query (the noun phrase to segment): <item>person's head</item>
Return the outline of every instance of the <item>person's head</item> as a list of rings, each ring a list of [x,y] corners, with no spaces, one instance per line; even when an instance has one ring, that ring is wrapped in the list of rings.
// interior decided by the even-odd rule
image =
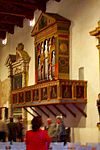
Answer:
[[[17,120],[19,121],[17,122],[22,122],[22,116],[18,116]]]
[[[13,118],[11,116],[10,118],[10,122],[13,122]]]
[[[23,43],[19,43],[16,49],[19,50],[23,50],[24,48],[24,44]]]
[[[56,119],[56,123],[58,124],[62,123],[62,118],[59,116],[57,116]]]
[[[42,125],[42,120],[41,116],[35,116],[32,120],[31,122],[32,126],[32,130],[35,131],[39,130]]]
[[[98,95],[98,99],[100,99],[100,92]]]
[[[51,118],[48,118],[47,120],[47,124],[50,125],[52,122]]]

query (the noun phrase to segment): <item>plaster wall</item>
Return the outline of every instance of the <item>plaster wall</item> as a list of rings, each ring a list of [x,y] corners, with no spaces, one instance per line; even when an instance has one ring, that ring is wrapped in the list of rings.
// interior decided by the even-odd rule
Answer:
[[[93,0],[83,0],[85,1],[79,0],[73,0],[67,1],[63,0],[58,4],[56,6],[56,2],[49,6],[49,4],[47,8],[48,11],[52,12],[52,9],[63,16],[71,20],[72,24],[71,23],[70,34],[70,79],[77,79],[79,78],[78,74],[78,70],[80,67],[84,67],[84,79],[88,81],[87,98],[88,98],[87,109],[87,113],[86,126],[87,127],[74,130],[74,132],[77,131],[74,135],[74,140],[78,142],[80,140],[83,144],[87,142],[96,142],[96,141],[100,142],[99,133],[96,127],[96,123],[98,122],[98,114],[97,110],[96,105],[97,94],[99,93],[100,82],[99,81],[99,55],[98,51],[96,47],[97,43],[97,39],[94,38],[96,37],[91,37],[89,33],[91,31],[97,26],[98,26],[97,22],[98,22],[100,17],[99,16],[100,11],[99,9],[100,1],[98,0],[97,1]],[[80,132],[79,133],[79,134],[76,133]]]
[[[97,128],[96,125],[99,119],[98,113],[96,105],[97,93],[98,95],[100,87],[99,62],[99,55],[98,51],[96,47],[98,41],[94,37],[90,36],[89,32],[93,30],[98,26],[97,23],[99,21],[100,17],[100,0],[63,0],[59,3],[55,2],[51,0],[47,3],[47,7],[46,11],[49,12],[57,13],[65,17],[70,20],[71,20],[70,35],[70,79],[79,79],[78,72],[80,67],[84,67],[84,79],[88,81],[87,96],[87,101],[88,101],[86,110],[87,114],[87,117],[85,121],[85,126],[82,128],[78,128],[74,128],[73,133],[73,141],[76,142],[80,142],[84,144],[88,142],[100,142],[100,132]],[[15,54],[16,52],[16,47],[18,43],[22,42],[24,45],[25,49],[31,57],[31,60],[29,66],[29,80],[28,85],[33,85],[35,82],[35,67],[34,62],[35,64],[34,53],[34,39],[31,35],[32,27],[29,27],[29,21],[25,19],[24,23],[24,27],[22,29],[17,27],[16,26],[14,35],[12,35],[8,34],[8,42],[6,46],[1,46],[0,49],[0,58],[1,56],[0,63],[0,78],[2,82],[6,79],[8,78],[8,69],[5,65],[5,63],[6,59],[9,54]],[[37,19],[40,13],[41,12],[37,10],[35,13],[35,17],[37,21]],[[79,121],[79,122],[77,127],[82,123],[82,117]]]

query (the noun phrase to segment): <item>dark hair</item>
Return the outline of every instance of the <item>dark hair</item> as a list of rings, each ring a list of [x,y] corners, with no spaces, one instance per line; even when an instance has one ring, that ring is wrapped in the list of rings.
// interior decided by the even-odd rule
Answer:
[[[41,116],[36,116],[32,119],[31,123],[32,125],[32,130],[35,131],[39,130],[39,129],[42,125],[42,120]]]
[[[13,118],[11,116],[10,118],[10,122],[13,122]]]

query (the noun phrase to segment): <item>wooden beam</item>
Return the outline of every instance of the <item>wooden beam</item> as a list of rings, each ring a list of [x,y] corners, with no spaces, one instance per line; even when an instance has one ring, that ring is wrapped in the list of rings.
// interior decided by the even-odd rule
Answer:
[[[56,2],[60,2],[62,0],[55,0]]]
[[[29,19],[33,19],[34,15],[34,8],[33,10],[29,10],[28,8],[27,12],[25,8],[17,7],[16,7],[9,5],[9,7],[7,6],[4,7],[6,8],[0,8],[0,14],[9,15],[14,16],[21,17]]]
[[[42,106],[36,106],[39,110],[43,112],[48,118],[50,116],[40,107]]]
[[[56,105],[52,105],[58,110],[56,111],[60,112],[65,118],[66,116],[65,112],[64,114],[63,111],[61,111]]]
[[[10,12],[0,11],[0,14],[9,15],[13,16],[24,17],[25,19],[25,15],[24,14],[20,14],[12,12]]]
[[[56,118],[57,115],[48,107],[50,106],[45,105],[46,109],[50,111]]]
[[[35,112],[38,116],[41,116],[39,113],[30,106],[30,107],[34,113]]]
[[[30,0],[24,1],[20,0],[22,1],[18,1],[12,0],[14,1],[10,0],[0,0],[0,2],[5,3],[3,4],[7,3],[5,4],[10,3],[10,5],[14,4],[12,5],[24,6],[22,7],[33,9],[35,7],[37,7],[38,3],[37,1],[39,0],[37,0],[33,1],[35,0],[28,1]],[[44,1],[43,3],[45,3]],[[42,1],[43,1],[44,0],[42,0]]]
[[[14,25],[1,24],[0,25],[0,31],[4,31],[8,32],[12,34],[14,33]]]
[[[83,115],[83,116],[87,117],[87,115],[77,104],[73,104],[73,106],[79,110]]]
[[[13,22],[12,20],[12,22],[8,20],[7,21],[5,20],[0,20],[0,24],[6,24],[11,25],[15,25],[22,28],[23,27],[23,23],[17,22]]]
[[[44,12],[46,9],[46,2],[49,0],[42,0],[42,2],[41,4],[41,0],[34,0],[28,1],[30,0],[24,1],[17,1],[13,0],[15,1],[9,0],[1,0],[2,3],[6,6],[7,5],[8,7],[9,3],[10,3],[10,7],[11,6],[14,8],[23,7],[24,10],[24,8],[27,9],[29,12],[29,10],[33,10],[33,12],[37,9],[42,10]],[[7,4],[8,2],[8,5]]]
[[[76,115],[69,107],[64,104],[63,105],[75,118],[76,116]]]
[[[41,0],[38,0],[37,3],[37,7],[40,11],[41,9],[43,13],[44,12],[46,11],[46,2],[42,2],[41,4]],[[42,1],[43,1],[44,0],[42,0]]]
[[[6,37],[6,31],[0,31],[0,37],[1,39],[5,39]]]
[[[12,25],[16,25],[20,27],[23,27],[23,22],[24,18],[15,16],[5,15],[1,14],[0,17],[0,24],[5,24]]]
[[[29,111],[28,111],[26,107],[23,107],[28,113],[34,117],[36,116],[34,115]]]
[[[11,4],[16,5],[21,7],[21,6],[26,8],[29,9],[33,10],[37,7],[36,3],[32,3],[26,2],[27,3],[23,2],[19,1],[21,2],[13,1],[11,1]],[[6,1],[7,0],[5,0],[5,1]]]

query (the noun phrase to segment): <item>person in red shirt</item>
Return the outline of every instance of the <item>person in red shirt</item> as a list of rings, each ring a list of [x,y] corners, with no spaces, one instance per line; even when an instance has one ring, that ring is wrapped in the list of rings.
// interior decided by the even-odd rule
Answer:
[[[48,150],[49,148],[50,143],[51,141],[51,137],[49,136],[47,131],[45,130],[40,129],[40,128],[42,125],[42,118],[39,116],[37,116],[33,118],[31,122],[32,126],[32,130],[27,131],[26,134],[26,150]]]

